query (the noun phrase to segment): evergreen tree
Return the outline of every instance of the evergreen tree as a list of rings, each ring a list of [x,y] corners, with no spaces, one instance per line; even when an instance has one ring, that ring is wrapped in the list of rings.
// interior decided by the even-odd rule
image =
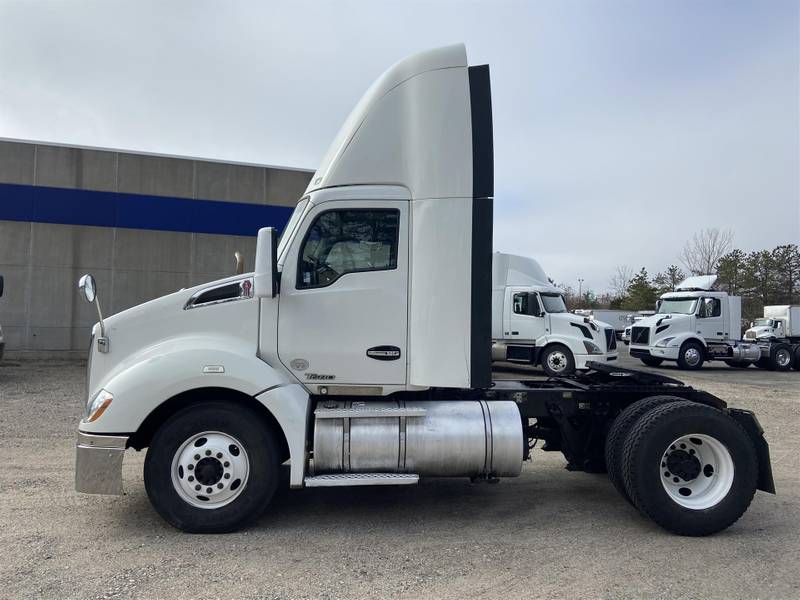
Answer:
[[[626,294],[626,299],[622,307],[629,310],[645,310],[652,309],[655,305],[658,295],[658,291],[651,282],[646,270],[643,266],[640,271],[632,278]]]

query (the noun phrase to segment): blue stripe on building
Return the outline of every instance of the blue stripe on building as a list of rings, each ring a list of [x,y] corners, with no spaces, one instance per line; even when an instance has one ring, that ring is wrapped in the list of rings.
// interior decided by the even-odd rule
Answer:
[[[134,194],[0,183],[0,220],[25,221],[74,225],[81,225],[235,235],[255,236],[260,227],[271,226],[282,230],[289,218],[293,209],[289,207],[203,200]]]

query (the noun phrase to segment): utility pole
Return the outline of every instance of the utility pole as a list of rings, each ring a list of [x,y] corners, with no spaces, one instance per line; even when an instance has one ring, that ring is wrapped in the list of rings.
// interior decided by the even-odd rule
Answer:
[[[584,281],[584,279],[582,278],[578,278],[579,286],[579,298],[582,298],[582,284]]]

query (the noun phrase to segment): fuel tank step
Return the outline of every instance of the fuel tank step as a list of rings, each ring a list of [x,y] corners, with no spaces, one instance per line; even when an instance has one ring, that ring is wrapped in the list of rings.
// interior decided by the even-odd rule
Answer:
[[[391,407],[363,407],[341,408],[322,408],[315,409],[314,414],[317,419],[350,418],[356,418],[415,417],[425,416],[426,412],[425,408]]]
[[[405,485],[418,484],[420,475],[414,474],[386,473],[359,473],[351,474],[330,474],[307,477],[303,480],[306,487],[338,487],[357,486],[380,485]]]

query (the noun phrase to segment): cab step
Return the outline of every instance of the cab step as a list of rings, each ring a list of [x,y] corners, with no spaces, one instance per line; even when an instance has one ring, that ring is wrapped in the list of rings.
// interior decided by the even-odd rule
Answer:
[[[304,480],[305,487],[338,487],[361,486],[390,485],[405,485],[418,484],[420,475],[414,474],[390,473],[349,473],[347,474],[329,474],[306,477]]]

